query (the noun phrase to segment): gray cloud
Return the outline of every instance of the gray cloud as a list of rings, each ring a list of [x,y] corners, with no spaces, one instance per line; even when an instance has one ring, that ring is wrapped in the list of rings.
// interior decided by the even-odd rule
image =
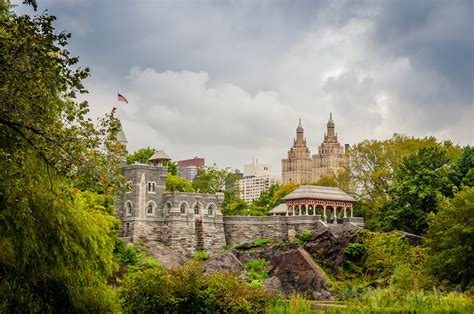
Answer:
[[[131,102],[127,105],[120,104],[119,111],[132,150],[145,146],[164,148],[173,158],[180,159],[200,155],[220,166],[241,167],[255,157],[273,164],[275,173],[279,172],[280,162],[291,145],[298,118],[302,117],[308,143],[313,152],[322,139],[329,112],[333,111],[340,140],[352,144],[367,138],[388,138],[395,132],[418,136],[432,135],[466,145],[473,143],[473,38],[472,34],[473,4],[469,1],[282,1],[251,2],[247,1],[154,2],[150,1],[50,1],[40,2],[40,9],[49,8],[51,13],[58,16],[58,28],[73,32],[70,50],[81,57],[81,64],[91,66],[93,75],[86,82],[93,114],[100,115],[116,106],[115,94],[119,89]],[[20,6],[18,12],[26,10]]]

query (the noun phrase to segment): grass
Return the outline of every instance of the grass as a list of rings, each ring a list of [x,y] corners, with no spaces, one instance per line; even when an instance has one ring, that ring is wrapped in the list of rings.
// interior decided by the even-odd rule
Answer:
[[[258,239],[253,242],[256,245],[261,246],[272,242],[272,240],[263,238],[262,239]]]
[[[193,260],[198,261],[204,261],[208,259],[209,257],[208,253],[205,251],[199,250],[195,252],[193,256]]]
[[[266,313],[273,313],[277,314],[281,313],[290,314],[306,314],[313,313],[311,306],[311,301],[305,299],[300,295],[295,294],[290,296],[288,300],[279,300],[275,301],[267,308]]]
[[[386,288],[369,289],[358,298],[353,300],[348,303],[349,307],[349,312],[378,312],[382,311],[387,312],[405,312],[428,313],[472,313],[474,310],[474,302],[472,297],[465,293],[454,292],[444,293],[422,291],[424,290],[416,291],[401,292],[391,287]]]

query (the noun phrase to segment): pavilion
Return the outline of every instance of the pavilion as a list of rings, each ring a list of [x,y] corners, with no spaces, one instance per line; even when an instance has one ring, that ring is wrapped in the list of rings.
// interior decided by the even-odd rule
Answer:
[[[342,218],[353,217],[353,205],[356,201],[354,198],[338,188],[330,187],[307,185],[303,185],[298,188],[283,198],[286,206],[282,204],[276,207],[270,211],[270,214],[290,216],[303,215],[307,216],[309,215],[316,216],[319,210],[324,221],[327,221],[328,217],[332,218],[333,222],[336,222],[337,218]],[[348,211],[350,211],[350,216],[348,216]]]

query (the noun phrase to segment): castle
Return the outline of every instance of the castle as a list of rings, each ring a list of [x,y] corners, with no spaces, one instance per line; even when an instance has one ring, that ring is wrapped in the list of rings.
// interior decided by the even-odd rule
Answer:
[[[149,164],[122,165],[122,172],[130,187],[129,191],[117,197],[116,204],[122,227],[119,236],[128,242],[151,241],[159,241],[177,252],[190,257],[198,250],[204,250],[211,254],[221,252],[224,246],[254,241],[258,239],[288,240],[309,230],[316,232],[329,229],[335,232],[359,228],[363,225],[363,218],[352,217],[352,203],[356,201],[336,188],[325,188],[326,200],[320,197],[321,191],[314,193],[303,193],[300,198],[287,200],[288,206],[282,215],[266,216],[223,216],[220,207],[224,199],[224,193],[213,194],[184,192],[165,192],[167,173],[166,161],[170,159],[164,151],[159,151],[149,159]],[[120,130],[117,140],[126,146],[125,135]],[[300,187],[305,191],[305,187]]]
[[[282,160],[282,184],[291,182],[300,184],[305,183],[315,182],[322,178],[336,173],[343,170],[348,162],[347,152],[349,147],[348,143],[344,147],[338,143],[337,133],[335,133],[335,124],[331,113],[327,126],[327,132],[324,136],[324,140],[318,148],[318,153],[312,156],[310,151],[306,144],[306,140],[304,137],[304,130],[301,123],[301,118],[299,124],[296,130],[296,137],[292,146],[288,152],[288,158]]]

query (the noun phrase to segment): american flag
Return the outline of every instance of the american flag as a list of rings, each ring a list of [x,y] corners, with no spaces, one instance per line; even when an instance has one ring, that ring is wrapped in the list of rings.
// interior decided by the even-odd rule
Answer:
[[[123,96],[119,93],[118,94],[117,101],[122,102],[124,102],[128,104],[128,100]]]

